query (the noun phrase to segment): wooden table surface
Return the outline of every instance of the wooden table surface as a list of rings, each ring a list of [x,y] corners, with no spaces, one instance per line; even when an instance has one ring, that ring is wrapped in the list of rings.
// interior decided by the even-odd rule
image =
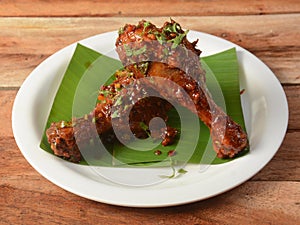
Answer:
[[[300,0],[279,0],[251,1],[229,0],[224,1],[214,0],[188,0],[118,1],[58,0],[51,1],[37,0],[28,1],[20,0],[1,0],[0,5],[0,155],[0,224],[300,224],[300,218],[300,17]],[[159,26],[170,17],[174,18],[187,29],[205,32],[224,38],[249,50],[269,66],[283,85],[289,104],[289,120],[287,133],[279,150],[273,159],[256,175],[248,181],[230,191],[210,199],[176,207],[144,209],[114,206],[96,202],[77,196],[62,189],[50,182],[33,169],[24,158],[15,142],[11,126],[11,115],[14,99],[23,81],[35,67],[53,53],[70,44],[93,35],[117,29],[127,23],[135,23],[144,18],[150,20]]]

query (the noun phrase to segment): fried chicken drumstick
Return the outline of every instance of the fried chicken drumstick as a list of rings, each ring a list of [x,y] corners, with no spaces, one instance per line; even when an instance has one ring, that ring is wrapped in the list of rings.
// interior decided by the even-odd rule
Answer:
[[[166,99],[173,99],[196,114],[210,129],[214,149],[220,158],[233,157],[247,147],[248,143],[246,134],[241,127],[235,122],[219,107],[213,102],[205,83],[205,72],[202,68],[199,59],[201,51],[196,48],[197,41],[190,43],[186,37],[187,31],[183,31],[176,21],[166,22],[162,28],[158,28],[149,22],[143,20],[137,25],[126,25],[120,29],[116,44],[118,54],[125,68],[114,73],[116,78],[111,84],[102,86],[98,95],[99,102],[91,113],[81,118],[77,118],[67,122],[63,121],[52,123],[46,132],[47,137],[54,154],[73,162],[78,162],[83,158],[77,143],[89,143],[93,140],[99,140],[99,136],[104,142],[116,141],[116,136],[112,124],[118,119],[117,128],[122,135],[117,137],[125,142],[131,140],[124,124],[126,115],[129,115],[129,128],[136,138],[147,138],[149,134],[149,129],[143,126],[149,127],[150,120],[155,117],[160,117],[166,122],[168,118],[167,113],[173,106]],[[151,136],[161,140],[163,145],[172,144],[177,134],[177,130],[168,126],[164,127],[157,126],[155,130],[151,130]],[[159,79],[150,79],[150,82],[139,82],[145,78],[158,78],[173,81],[167,86]],[[192,100],[192,105],[188,103],[187,96]],[[188,94],[182,94],[182,90]]]
[[[134,135],[134,137],[143,139],[149,137],[150,130],[148,129],[151,119],[155,117],[160,117],[166,122],[168,119],[167,113],[172,107],[172,105],[160,97],[158,93],[153,97],[146,97],[151,93],[156,92],[150,87],[146,86],[137,79],[136,74],[128,68],[116,71],[115,76],[116,79],[109,85],[103,85],[100,89],[98,97],[99,101],[93,111],[81,118],[75,118],[71,121],[67,121],[53,122],[46,132],[47,137],[54,154],[72,162],[80,162],[82,158],[82,151],[90,151],[85,149],[85,145],[101,140],[103,143],[108,143],[116,141],[116,137],[112,125],[115,120],[116,128],[121,135],[117,138],[124,143],[132,140],[131,131]],[[163,127],[158,124],[153,126],[151,133],[151,137],[160,141],[164,146],[172,144],[177,134],[177,129],[168,126]],[[129,116],[129,131],[127,124],[126,116]]]
[[[128,24],[121,29],[116,43],[117,51],[123,64],[128,67],[132,67],[132,61],[137,63],[145,61],[149,62],[148,63],[147,71],[143,75],[150,77],[160,77],[171,81],[177,84],[166,88],[162,82],[153,82],[155,86],[159,89],[162,96],[170,98],[174,98],[183,106],[188,108],[198,115],[201,120],[207,125],[210,130],[213,143],[213,147],[219,158],[233,157],[246,148],[248,144],[246,132],[223,111],[220,107],[216,105],[206,87],[205,80],[205,73],[202,68],[199,60],[200,50],[196,49],[197,41],[190,43],[186,37],[187,31],[183,31],[179,24],[172,20],[170,22],[166,22],[162,28],[158,28],[154,25],[146,21],[140,21],[137,26]],[[192,100],[196,109],[196,113],[191,105],[187,105],[187,101],[177,87],[177,85],[183,88],[188,95]]]

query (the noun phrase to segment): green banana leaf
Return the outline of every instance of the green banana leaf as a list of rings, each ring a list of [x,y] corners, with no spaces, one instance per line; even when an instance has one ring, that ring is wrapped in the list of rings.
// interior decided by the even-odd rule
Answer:
[[[145,142],[137,143],[134,149],[130,148],[118,143],[105,147],[109,150],[101,153],[101,157],[97,157],[93,160],[81,160],[80,165],[92,164],[104,166],[136,165],[141,166],[152,164],[156,166],[165,165],[169,160],[169,154],[176,148],[176,154],[172,156],[172,161],[181,162],[215,164],[224,163],[232,159],[222,159],[216,158],[216,154],[213,149],[208,128],[188,110],[182,107],[178,107],[179,110],[171,110],[169,113],[168,125],[177,128],[180,132],[176,142],[169,146],[164,146],[148,138]],[[78,43],[75,50],[56,95],[45,127],[45,132],[51,123],[63,120],[69,121],[74,117],[82,117],[92,111],[96,103],[99,87],[106,83],[110,83],[114,78],[113,73],[122,67],[121,62],[101,54]],[[202,67],[206,70],[206,76],[207,86],[217,104],[223,108],[230,116],[244,128],[245,128],[240,99],[239,74],[238,64],[235,47],[226,51],[213,55],[201,58]],[[44,150],[53,154],[44,131],[40,146]],[[144,151],[138,150],[145,148],[150,142],[154,143],[155,147]],[[184,125],[181,121],[181,115],[184,115]],[[250,150],[245,150],[242,155],[246,154]],[[154,154],[159,151],[162,154]]]

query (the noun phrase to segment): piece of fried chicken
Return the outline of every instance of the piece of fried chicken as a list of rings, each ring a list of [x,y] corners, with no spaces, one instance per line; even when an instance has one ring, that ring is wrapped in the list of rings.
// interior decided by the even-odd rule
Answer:
[[[51,148],[54,154],[72,162],[80,162],[84,154],[88,155],[91,149],[86,147],[90,144],[99,141],[99,137],[103,144],[117,141],[126,142],[132,141],[133,137],[143,139],[149,137],[150,132],[149,127],[150,121],[155,117],[161,117],[166,123],[168,119],[167,113],[172,107],[172,105],[159,96],[157,92],[153,98],[154,90],[149,86],[141,82],[137,77],[141,73],[136,73],[128,68],[125,69],[116,71],[115,75],[115,79],[111,84],[103,85],[100,89],[98,97],[99,101],[93,111],[81,118],[75,118],[71,121],[65,121],[53,122],[50,127],[46,130],[46,135]],[[157,140],[160,140],[163,146],[169,145],[173,143],[177,134],[177,130],[171,127],[152,124],[151,137]],[[120,134],[116,139],[116,133]]]
[[[188,41],[186,35],[188,31],[183,31],[180,25],[174,21],[167,22],[160,28],[147,21],[142,20],[136,25],[132,25],[128,24],[119,30],[119,35],[116,42],[117,51],[124,66],[133,70],[142,62],[147,62],[147,69],[141,72],[139,77],[162,77],[175,83],[167,88],[164,83],[154,80],[149,84],[155,86],[163,97],[176,99],[181,105],[188,108],[199,116],[199,118],[209,127],[213,143],[213,147],[219,158],[232,158],[245,149],[248,145],[247,135],[240,125],[233,121],[220,107],[216,105],[206,87],[205,80],[205,71],[202,69],[199,58],[201,51],[196,48],[197,41],[192,43]],[[178,88],[178,86],[182,87],[194,104],[194,105],[187,104],[188,101]],[[140,73],[136,68],[136,74]]]

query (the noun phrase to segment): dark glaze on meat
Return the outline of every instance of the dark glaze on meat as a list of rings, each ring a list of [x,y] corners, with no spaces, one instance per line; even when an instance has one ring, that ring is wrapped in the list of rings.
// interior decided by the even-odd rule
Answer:
[[[154,92],[151,87],[146,86],[140,83],[136,77],[141,75],[141,69],[133,71],[126,69],[117,71],[115,74],[116,79],[111,84],[102,86],[100,89],[98,98],[99,102],[91,113],[81,118],[75,118],[71,121],[65,121],[55,122],[47,129],[46,134],[54,154],[70,161],[79,163],[82,158],[81,150],[86,150],[81,146],[87,145],[91,142],[96,141],[100,138],[104,143],[116,141],[112,126],[112,122],[114,121],[118,130],[122,135],[118,137],[122,143],[132,141],[128,132],[132,132],[136,138],[148,138],[150,131],[148,128],[150,120],[155,117],[161,117],[166,123],[168,118],[167,113],[172,107],[171,104],[160,98],[158,93],[153,97],[147,97],[147,93]],[[164,127],[156,126],[151,134],[152,138],[161,140],[164,146],[172,144],[177,134],[177,129],[168,126]],[[129,124],[130,130],[127,130],[127,124],[123,125],[127,114],[129,114]],[[132,109],[127,106],[133,105]],[[124,97],[129,95],[129,99]]]
[[[161,82],[157,82],[154,84],[158,89],[165,90],[161,94],[166,97],[171,98],[171,97],[176,98],[181,105],[188,108],[195,113],[197,113],[198,117],[207,125],[210,130],[214,148],[218,157],[223,158],[228,157],[232,158],[246,147],[248,143],[246,134],[243,130],[240,125],[235,122],[219,107],[213,101],[208,92],[199,85],[195,80],[188,76],[182,71],[175,68],[171,68],[165,64],[156,62],[150,64],[147,74],[149,76],[165,78],[172,81],[184,89],[195,105],[188,105],[184,95],[175,88],[164,88],[164,86]],[[194,106],[196,107],[197,112],[194,112]]]
[[[172,81],[184,89],[195,105],[197,112],[194,112],[193,107],[189,106],[184,98],[176,88],[177,86],[165,88],[163,83],[157,82],[153,84],[161,91],[161,96],[175,98],[184,106],[190,109],[199,116],[199,118],[209,127],[212,137],[214,150],[217,152],[217,156],[221,158],[232,157],[245,149],[248,145],[247,135],[240,125],[233,121],[221,108],[217,106],[211,98],[205,83],[205,74],[201,67],[198,56],[202,53],[195,48],[197,42],[190,43],[187,39],[185,33],[175,21],[171,20],[171,22],[166,22],[162,28],[157,28],[152,24],[146,21],[140,21],[137,26],[127,24],[120,30],[118,38],[116,42],[117,51],[123,64],[132,67],[132,62],[150,61],[146,72],[146,76],[153,77],[161,77]],[[137,48],[144,49],[144,51],[136,52]],[[131,54],[133,51],[141,54]],[[128,48],[134,49],[131,52]],[[161,40],[163,36],[163,43]]]
[[[222,111],[212,100],[205,84],[205,72],[201,67],[199,60],[200,50],[196,49],[197,41],[190,43],[186,37],[186,33],[175,21],[166,22],[161,29],[146,21],[140,21],[137,26],[127,24],[124,28],[120,29],[119,36],[116,42],[117,52],[126,69],[115,72],[116,79],[111,84],[102,86],[98,95],[99,102],[91,113],[81,118],[75,118],[71,121],[53,122],[46,132],[47,137],[54,154],[73,162],[78,162],[83,158],[78,147],[100,138],[105,142],[117,141],[111,125],[117,120],[117,127],[123,135],[119,138],[126,142],[131,140],[126,126],[121,122],[126,122],[124,115],[129,112],[129,127],[136,138],[145,138],[149,136],[149,122],[154,117],[161,117],[165,122],[168,120],[167,113],[172,107],[164,98],[175,99],[183,106],[196,113],[199,117],[210,129],[214,148],[219,158],[233,157],[247,147],[248,143],[246,134],[241,127]],[[162,140],[162,145],[172,144],[178,132],[172,127],[158,127],[151,131],[151,137]],[[173,81],[176,85],[166,88],[164,83],[154,80],[150,82],[142,83],[138,80],[145,77],[159,77]],[[178,85],[184,89],[196,107],[187,104],[185,97],[178,89]],[[150,97],[149,93],[155,93],[155,97]],[[128,107],[133,104],[132,108]]]
[[[171,22],[166,22],[162,28],[158,28],[149,22],[142,20],[137,26],[129,24],[127,24],[119,31],[119,35],[116,41],[117,50],[120,59],[125,66],[138,62],[151,61],[162,62],[170,66],[170,67],[179,68],[187,73],[196,80],[200,79],[201,83],[205,83],[205,72],[199,63],[199,56],[201,51],[195,47],[198,41],[189,42],[186,37],[186,32],[183,31],[179,24],[172,20]]]

